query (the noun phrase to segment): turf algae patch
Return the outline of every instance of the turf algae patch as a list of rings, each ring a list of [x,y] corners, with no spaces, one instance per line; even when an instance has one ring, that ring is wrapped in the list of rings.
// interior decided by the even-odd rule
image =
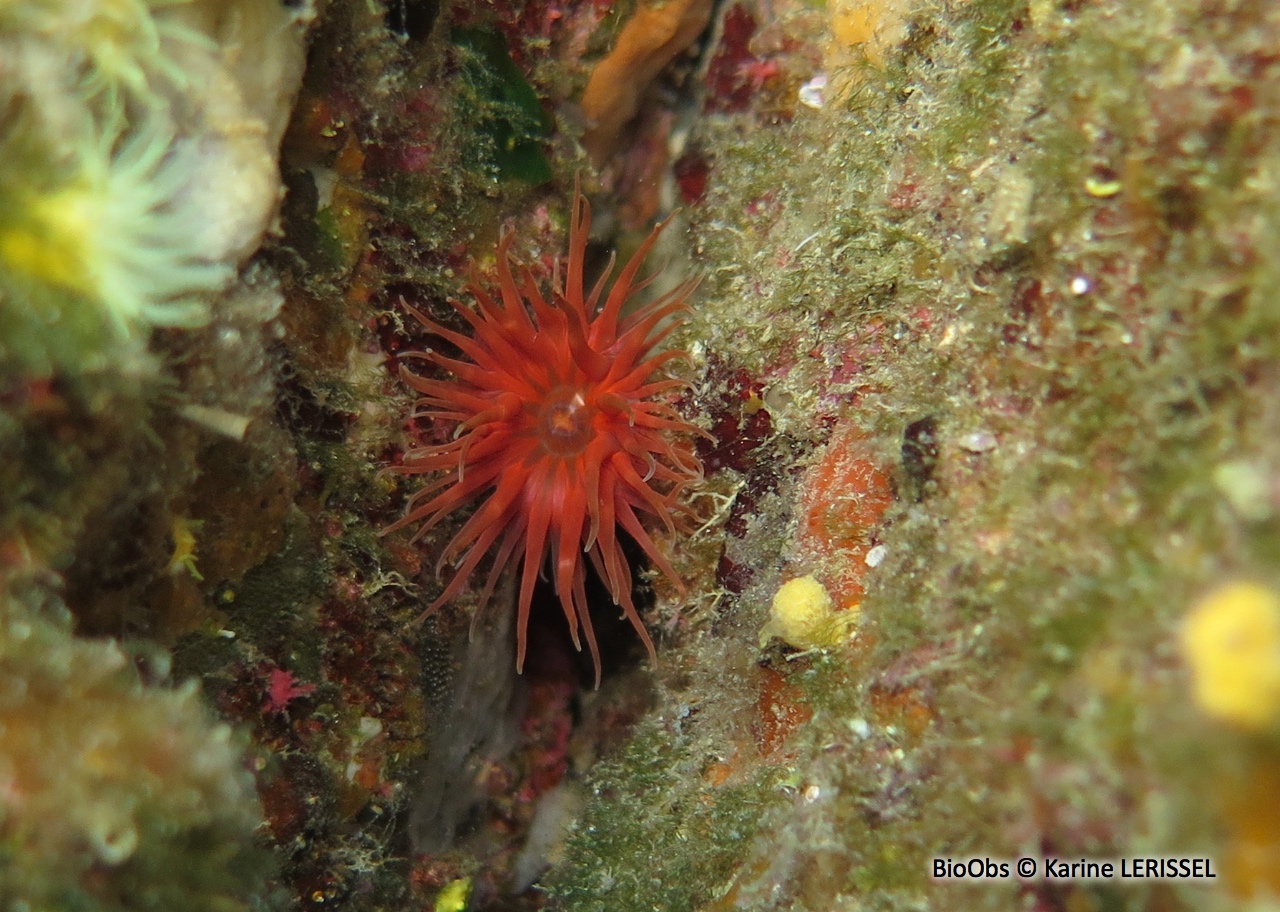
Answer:
[[[763,810],[781,799],[777,772],[766,770],[747,783],[713,785],[703,773],[712,761],[689,741],[659,722],[638,733],[620,756],[597,769],[592,778],[593,801],[575,827],[567,849],[574,863],[552,874],[547,885],[552,895],[568,908],[586,910],[655,907],[679,912],[701,908],[727,887],[742,847],[754,837]],[[649,862],[636,867],[631,859],[642,856]]]

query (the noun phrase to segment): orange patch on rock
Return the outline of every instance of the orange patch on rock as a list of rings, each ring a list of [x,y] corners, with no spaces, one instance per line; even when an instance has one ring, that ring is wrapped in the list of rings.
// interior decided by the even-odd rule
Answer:
[[[914,688],[904,688],[896,690],[888,690],[873,688],[870,699],[875,721],[882,727],[892,725],[914,739],[923,734],[933,720],[933,713],[918,690]]]
[[[650,84],[665,67],[696,40],[710,20],[713,4],[710,0],[642,0],[620,33],[614,48],[593,70],[582,98],[582,107],[590,125],[582,138],[582,144],[597,168],[601,167],[621,145],[624,128],[638,114],[642,97]]]
[[[837,428],[818,462],[807,470],[802,480],[799,509],[798,549],[802,560],[814,568],[815,573],[827,586],[839,608],[848,608],[860,603],[863,593],[862,580],[867,570],[866,558],[874,543],[872,533],[895,498],[889,475],[881,467],[874,450],[858,430],[844,426]]]
[[[718,760],[711,763],[703,772],[703,781],[712,788],[719,788],[732,780],[740,772],[739,753],[735,750],[734,754],[727,760]]]
[[[804,702],[805,696],[802,689],[788,680],[785,676],[771,668],[762,668],[760,686],[756,702],[756,720],[752,726],[761,755],[767,757],[779,751],[789,740],[812,716],[812,709]]]

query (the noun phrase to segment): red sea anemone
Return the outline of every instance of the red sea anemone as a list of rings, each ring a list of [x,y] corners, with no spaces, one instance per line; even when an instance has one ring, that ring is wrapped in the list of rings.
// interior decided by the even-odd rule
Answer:
[[[653,657],[655,651],[633,602],[631,573],[617,531],[623,529],[682,592],[681,581],[640,521],[643,515],[657,516],[672,533],[686,510],[679,499],[684,489],[701,477],[702,469],[684,435],[700,433],[659,397],[688,383],[659,374],[666,362],[688,356],[678,351],[654,351],[676,325],[697,280],[690,280],[623,317],[624,304],[650,280],[635,281],[640,266],[666,223],[657,226],[619,273],[602,305],[600,301],[614,262],[589,292],[584,287],[584,258],[590,221],[589,204],[575,193],[566,260],[556,266],[548,301],[531,271],[512,262],[510,233],[503,233],[496,252],[500,300],[485,292],[474,273],[467,288],[476,300],[476,310],[450,302],[472,331],[470,336],[446,328],[412,307],[407,307],[432,334],[455,346],[466,360],[428,351],[416,354],[452,374],[454,379],[433,379],[405,372],[406,383],[423,394],[411,416],[455,423],[450,442],[411,449],[393,471],[403,474],[443,473],[410,497],[405,516],[386,531],[420,523],[415,541],[465,503],[484,500],[444,548],[436,568],[454,562],[456,573],[427,613],[459,594],[490,548],[497,547],[479,605],[482,610],[504,569],[521,553],[524,558],[519,590],[517,672],[523,668],[534,583],[545,557],[549,555],[553,581],[576,649],[580,624],[600,679],[599,655],[585,596],[585,553]]]

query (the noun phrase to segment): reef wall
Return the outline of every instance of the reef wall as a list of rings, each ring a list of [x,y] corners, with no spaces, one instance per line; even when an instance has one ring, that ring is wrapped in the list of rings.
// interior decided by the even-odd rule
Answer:
[[[960,0],[565,2],[43,0],[0,8],[0,909],[742,909],[1267,909],[1280,897],[1280,61],[1280,12],[1265,3]],[[499,238],[542,288],[561,278],[575,187],[592,200],[593,231],[574,262],[593,282],[615,250],[624,263],[658,219],[677,210],[649,259],[651,300],[698,276],[686,321],[667,336],[676,383],[650,395],[697,428],[702,481],[681,497],[682,522],[645,526],[670,574],[621,536],[656,664],[596,580],[582,584],[601,646],[603,681],[571,643],[550,571],[527,620],[515,618],[519,580],[506,573],[477,621],[483,575],[425,618],[461,561],[445,551],[473,512],[383,535],[427,479],[385,471],[461,434],[414,402],[408,372],[438,383],[468,354],[469,282],[496,289]],[[1053,859],[1115,862],[1113,874],[1049,870]],[[983,877],[936,876],[979,857]],[[1034,877],[1000,871],[1032,858]]]

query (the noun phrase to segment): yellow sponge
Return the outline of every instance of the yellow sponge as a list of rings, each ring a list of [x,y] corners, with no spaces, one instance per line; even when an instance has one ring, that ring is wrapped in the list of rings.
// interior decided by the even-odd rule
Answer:
[[[828,591],[814,576],[808,575],[790,581],[781,586],[773,599],[770,618],[760,633],[760,646],[764,647],[775,636],[798,649],[834,648],[846,640],[860,613],[856,610],[836,611]]]
[[[1245,728],[1264,729],[1280,719],[1280,597],[1274,589],[1252,582],[1235,582],[1216,589],[1197,603],[1186,618],[1182,630],[1182,648],[1193,676],[1193,697],[1200,708],[1210,715]]]

